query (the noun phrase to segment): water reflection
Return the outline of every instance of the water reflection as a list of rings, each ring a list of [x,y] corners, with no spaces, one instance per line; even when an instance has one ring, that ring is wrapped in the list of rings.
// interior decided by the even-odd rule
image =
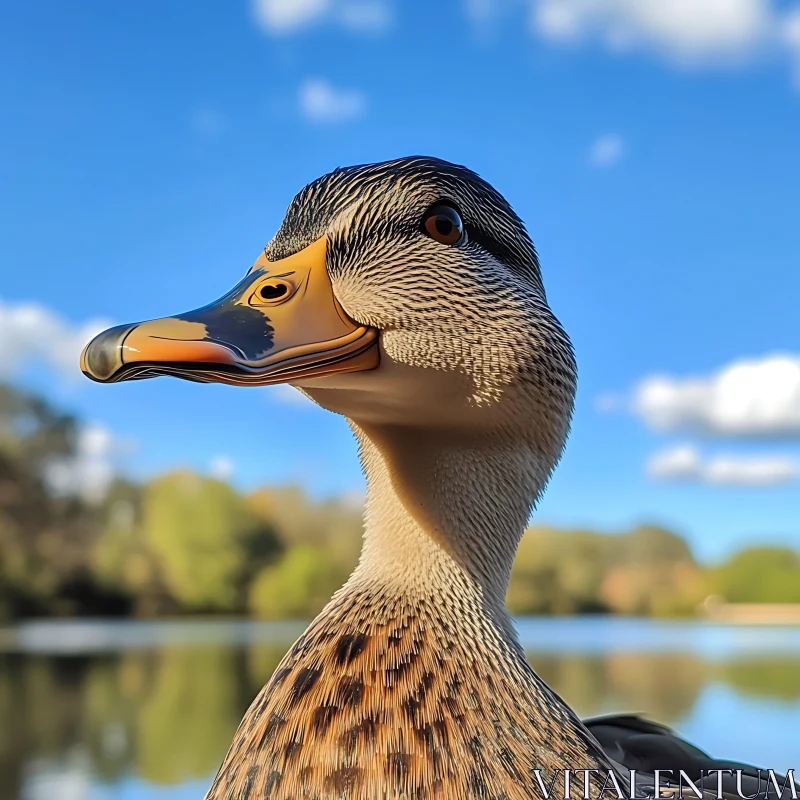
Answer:
[[[298,630],[296,626],[269,629],[248,623],[172,626],[114,623],[109,625],[28,629],[4,640],[5,652],[0,653],[0,800],[103,800],[107,798],[201,798],[232,737],[242,714],[277,664]],[[727,757],[761,759],[767,766],[800,768],[796,733],[800,722],[800,629],[718,629],[691,623],[691,633],[663,647],[674,631],[659,638],[659,623],[628,621],[628,628],[613,620],[528,620],[519,626],[536,671],[584,716],[621,709],[642,712],[678,727],[710,749],[724,750]]]

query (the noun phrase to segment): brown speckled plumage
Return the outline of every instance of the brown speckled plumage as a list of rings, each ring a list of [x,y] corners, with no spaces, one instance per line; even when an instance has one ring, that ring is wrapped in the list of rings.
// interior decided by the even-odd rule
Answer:
[[[245,717],[208,798],[385,798],[529,798],[535,796],[534,768],[542,768],[545,775],[566,764],[603,767],[608,762],[569,709],[535,675],[517,650],[476,604],[465,600],[450,609],[445,599],[429,597],[410,602],[402,598],[348,591],[340,593],[285,657]]]

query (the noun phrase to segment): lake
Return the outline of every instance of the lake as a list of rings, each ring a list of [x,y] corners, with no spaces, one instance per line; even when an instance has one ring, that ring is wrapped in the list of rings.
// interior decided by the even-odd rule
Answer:
[[[0,631],[0,800],[201,800],[246,708],[304,626],[299,623],[216,621],[162,622],[96,621],[38,622]],[[518,629],[532,666],[583,716],[623,710],[640,712],[669,724],[713,754],[800,773],[800,627],[753,627],[601,617],[519,619]]]

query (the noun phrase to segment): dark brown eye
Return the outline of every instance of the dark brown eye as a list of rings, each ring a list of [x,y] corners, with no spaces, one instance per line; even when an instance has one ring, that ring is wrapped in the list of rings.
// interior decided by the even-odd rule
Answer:
[[[435,240],[441,243],[451,245],[458,243],[463,235],[463,223],[460,216],[456,210],[450,206],[444,205],[433,205],[426,213],[423,219],[423,226],[426,233]]]

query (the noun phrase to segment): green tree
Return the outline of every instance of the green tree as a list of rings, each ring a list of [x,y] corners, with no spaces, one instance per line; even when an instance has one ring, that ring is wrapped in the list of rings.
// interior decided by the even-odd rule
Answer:
[[[745,549],[737,553],[715,570],[712,577],[716,592],[732,603],[800,603],[800,553],[790,548],[778,547],[757,547]]]
[[[250,608],[258,616],[270,619],[283,619],[315,616],[346,579],[347,574],[326,558],[326,553],[318,548],[304,545],[290,549],[278,563],[261,571],[252,585],[250,596]]]
[[[74,418],[56,411],[39,398],[7,386],[0,386],[0,617],[42,613],[80,613],[85,610],[91,590],[85,554],[94,533],[91,511],[79,498],[56,495],[48,483],[48,468],[56,462],[75,456],[77,428]]]
[[[509,608],[513,613],[544,614],[565,614],[607,610],[600,600],[599,587],[603,577],[611,538],[585,531],[562,531],[541,527],[528,529],[523,537],[512,571],[509,589],[506,600]]]
[[[219,480],[204,478],[187,470],[159,477],[144,487],[142,503],[143,539],[156,560],[162,579],[177,602],[186,609],[231,612],[242,609],[245,589],[256,570],[278,553],[280,546],[272,527],[249,506],[230,486]]]
[[[627,534],[615,537],[614,557],[619,563],[638,564],[694,563],[694,558],[685,539],[675,533],[654,525],[641,525]]]
[[[604,534],[588,531],[563,531],[540,527],[529,529],[523,537],[512,571],[507,598],[508,606],[513,613],[557,614],[599,612],[669,615],[691,613],[707,592],[702,571],[696,563],[686,542],[676,534],[655,526],[642,526],[622,534]]]
[[[263,487],[249,496],[248,500],[252,508],[273,525],[278,536],[287,548],[305,545],[326,549],[326,559],[334,561],[349,573],[356,564],[360,551],[363,526],[363,511],[361,505],[346,502],[339,498],[328,499],[322,502],[312,502],[300,486],[279,486],[275,487]]]

